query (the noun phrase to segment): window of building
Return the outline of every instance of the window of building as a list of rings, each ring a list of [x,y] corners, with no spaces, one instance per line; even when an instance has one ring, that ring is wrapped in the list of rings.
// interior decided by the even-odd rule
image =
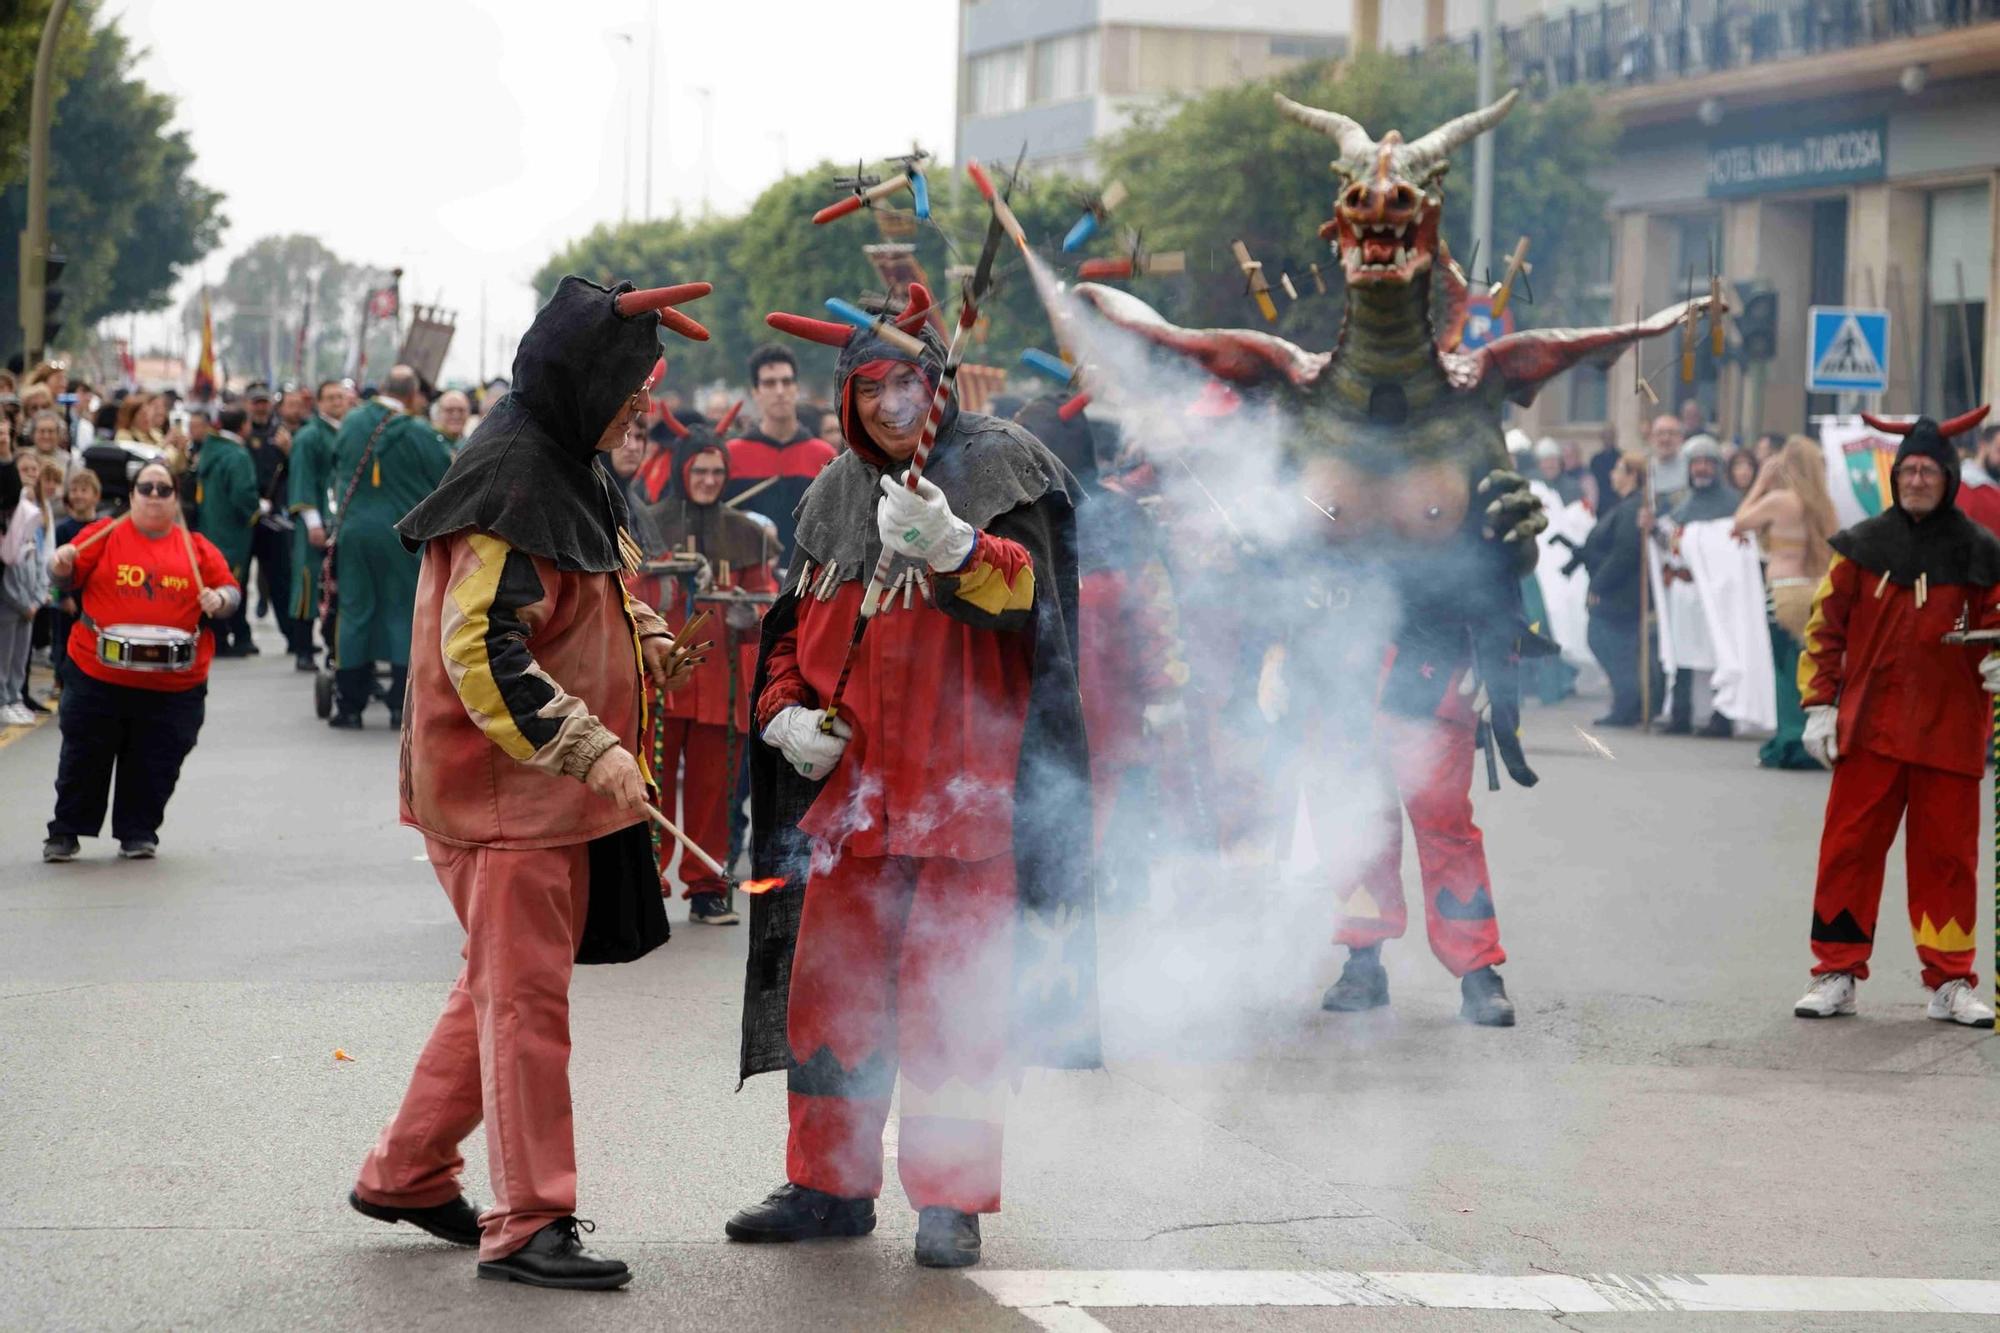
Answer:
[[[1036,42],[1034,49],[1031,99],[1036,104],[1075,99],[1096,92],[1098,57],[1098,34],[1094,29]]]
[[[1810,219],[1811,233],[1810,285],[1806,306],[1838,306],[1847,304],[1846,274],[1847,264],[1848,202],[1842,197],[1814,201],[1811,205]],[[1844,404],[1840,395],[1808,393],[1806,397],[1805,418],[1809,423],[1816,417],[1838,413]]]
[[[1272,57],[1283,59],[1313,60],[1330,59],[1340,54],[1342,45],[1335,39],[1301,36],[1274,36],[1270,38],[1269,49]]]
[[[968,63],[968,115],[990,115],[1019,110],[1028,104],[1028,53],[1026,47],[1015,47],[974,56]]]
[[[1931,192],[1928,201],[1927,271],[1930,314],[1923,336],[1924,409],[1939,418],[1960,413],[1977,405],[1984,374],[1984,337],[1992,243],[1990,190],[1986,184]]]
[[[1607,225],[1596,239],[1583,272],[1585,282],[1583,299],[1571,315],[1577,324],[1588,327],[1611,324],[1617,316],[1612,309],[1613,285],[1613,240],[1615,227]],[[1610,419],[1608,367],[1587,362],[1568,372],[1568,421],[1575,423],[1601,423]]]

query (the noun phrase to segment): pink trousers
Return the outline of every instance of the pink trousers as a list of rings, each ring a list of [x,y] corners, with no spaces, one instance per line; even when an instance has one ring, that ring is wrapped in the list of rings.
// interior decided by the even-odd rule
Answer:
[[[390,1206],[427,1208],[459,1195],[460,1143],[485,1121],[493,1204],[481,1216],[481,1259],[497,1259],[523,1246],[543,1225],[575,1212],[577,1186],[569,1080],[568,988],[587,906],[588,857],[585,843],[527,850],[460,847],[427,838],[428,857],[466,932],[464,967],[420,1056],[400,1108],[362,1164],[355,1191],[367,1201]]]

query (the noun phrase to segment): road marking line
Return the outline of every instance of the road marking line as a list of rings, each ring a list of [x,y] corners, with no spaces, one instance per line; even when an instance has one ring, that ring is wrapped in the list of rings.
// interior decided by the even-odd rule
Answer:
[[[2000,1280],[1885,1278],[1787,1275],[1587,1274],[1498,1275],[1469,1273],[1214,1270],[1130,1271],[996,1270],[967,1275],[1001,1306],[1017,1310],[1051,1333],[1089,1333],[1104,1326],[1083,1312],[1090,1308],[1196,1307],[1324,1307],[1379,1306],[1522,1311],[1562,1314],[1629,1312],[1754,1313],[1923,1313],[2000,1315]]]

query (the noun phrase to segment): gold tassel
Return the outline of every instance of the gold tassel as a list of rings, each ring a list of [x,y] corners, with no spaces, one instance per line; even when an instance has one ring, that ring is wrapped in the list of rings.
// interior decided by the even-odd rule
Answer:
[[[1881,598],[1889,578],[1889,572],[1885,570],[1875,590],[1873,595],[1876,600]]]
[[[373,487],[379,489],[382,483],[379,459],[374,461],[372,471],[372,483]]]

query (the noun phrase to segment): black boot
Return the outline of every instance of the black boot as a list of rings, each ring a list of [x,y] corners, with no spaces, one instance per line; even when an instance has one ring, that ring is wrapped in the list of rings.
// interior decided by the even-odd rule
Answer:
[[[1506,994],[1502,979],[1493,966],[1489,965],[1461,977],[1462,1004],[1460,1017],[1479,1026],[1509,1027],[1515,1024],[1515,1007]]]
[[[915,1260],[921,1267],[950,1268],[971,1266],[979,1262],[981,1246],[980,1222],[977,1215],[942,1207],[926,1207],[919,1210],[919,1222],[915,1240]]]
[[[1388,982],[1385,969],[1379,961],[1379,946],[1351,947],[1340,977],[1323,995],[1321,1008],[1335,1012],[1356,1012],[1386,1006],[1389,1002]]]
[[[876,1221],[873,1199],[848,1199],[789,1183],[772,1192],[764,1201],[738,1212],[725,1225],[725,1235],[734,1240],[753,1243],[778,1243],[822,1238],[862,1236],[874,1231]]]
[[[609,1290],[624,1286],[632,1278],[626,1263],[600,1255],[582,1246],[579,1230],[594,1230],[594,1224],[571,1217],[558,1218],[535,1233],[523,1247],[499,1259],[477,1264],[478,1277],[545,1287],[584,1290]]]
[[[387,1223],[407,1222],[436,1237],[457,1245],[472,1247],[479,1245],[481,1235],[477,1210],[461,1195],[443,1204],[424,1208],[407,1208],[371,1203],[351,1190],[349,1201],[354,1210],[368,1217]]]
[[[1706,738],[1732,738],[1734,734],[1732,720],[1718,712],[1712,714],[1699,734]]]
[[[1685,669],[1676,671],[1671,690],[1668,723],[1662,730],[1668,735],[1692,735],[1692,714],[1693,671]]]

